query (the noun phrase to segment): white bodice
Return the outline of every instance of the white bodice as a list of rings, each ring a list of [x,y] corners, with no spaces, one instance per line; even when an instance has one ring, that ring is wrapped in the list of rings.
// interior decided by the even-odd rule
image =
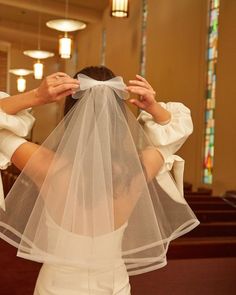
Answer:
[[[73,256],[73,260],[72,264],[78,262],[78,265],[83,266],[87,268],[88,265],[94,269],[99,268],[104,265],[105,268],[111,266],[123,264],[123,261],[121,257],[122,251],[122,240],[124,232],[129,222],[124,223],[122,226],[110,233],[105,234],[94,237],[79,235],[68,231],[58,226],[51,217],[47,213],[47,219],[46,223],[48,232],[47,241],[48,252],[54,252],[59,257],[64,259],[68,262]]]

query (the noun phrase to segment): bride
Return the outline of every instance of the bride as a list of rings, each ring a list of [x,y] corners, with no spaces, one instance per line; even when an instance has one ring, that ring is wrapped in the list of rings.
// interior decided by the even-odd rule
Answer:
[[[131,295],[129,276],[140,274],[157,269],[166,265],[166,255],[170,241],[194,229],[200,223],[183,197],[183,170],[184,160],[173,154],[180,148],[192,131],[191,111],[181,103],[171,102],[156,102],[155,93],[150,84],[139,75],[126,86],[121,76],[115,76],[113,72],[105,67],[88,67],[77,73],[73,79],[63,73],[56,73],[47,77],[37,89],[26,93],[10,97],[1,92],[0,109],[0,168],[4,169],[12,163],[22,171],[5,200],[1,198],[0,227],[0,237],[17,248],[17,256],[43,263],[35,286],[34,295],[110,294]],[[28,110],[33,106],[54,102],[63,99],[66,95],[64,118],[40,146],[24,139],[34,124],[34,119]],[[127,105],[127,101],[142,109],[137,120]],[[129,94],[139,95],[139,99],[129,98]]]

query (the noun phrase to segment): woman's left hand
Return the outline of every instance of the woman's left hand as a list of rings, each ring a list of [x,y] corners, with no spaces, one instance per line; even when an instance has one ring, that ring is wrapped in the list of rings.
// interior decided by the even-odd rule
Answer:
[[[151,85],[148,83],[146,79],[139,75],[136,75],[137,80],[130,80],[128,85],[126,89],[127,90],[133,94],[137,94],[141,97],[139,99],[135,99],[133,98],[129,100],[131,103],[144,110],[151,114],[155,112],[156,103],[157,103],[155,99],[156,93],[153,89]]]
[[[147,112],[152,115],[155,121],[156,122],[160,124],[165,124],[170,121],[171,115],[169,111],[168,111],[159,104],[155,99],[156,92],[153,90],[152,86],[148,83],[146,79],[139,75],[136,75],[137,80],[131,80],[129,81],[130,85],[126,87],[126,91],[127,90],[133,94],[136,94],[140,96],[138,100],[133,98],[129,100],[132,104],[136,105],[139,108]]]

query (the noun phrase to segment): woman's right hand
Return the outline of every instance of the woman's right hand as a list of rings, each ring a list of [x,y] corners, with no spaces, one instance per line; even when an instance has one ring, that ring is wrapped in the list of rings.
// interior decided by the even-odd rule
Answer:
[[[61,72],[58,72],[53,74],[46,77],[42,82],[38,88],[34,90],[35,92],[36,97],[38,101],[38,105],[50,103],[58,101],[67,96],[73,94],[74,91],[79,88],[79,81],[76,79],[71,78],[70,76],[66,74]]]

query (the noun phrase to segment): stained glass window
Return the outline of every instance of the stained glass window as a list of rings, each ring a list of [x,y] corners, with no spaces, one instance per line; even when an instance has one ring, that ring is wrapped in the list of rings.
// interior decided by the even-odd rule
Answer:
[[[207,77],[206,96],[205,125],[205,144],[204,151],[205,149],[204,158],[204,166],[203,183],[208,184],[212,184],[213,178],[214,154],[214,146],[215,124],[214,116],[215,108],[215,103],[216,81],[217,57],[218,29],[219,8],[220,0],[210,0],[209,15],[209,25],[208,38],[207,61]]]

